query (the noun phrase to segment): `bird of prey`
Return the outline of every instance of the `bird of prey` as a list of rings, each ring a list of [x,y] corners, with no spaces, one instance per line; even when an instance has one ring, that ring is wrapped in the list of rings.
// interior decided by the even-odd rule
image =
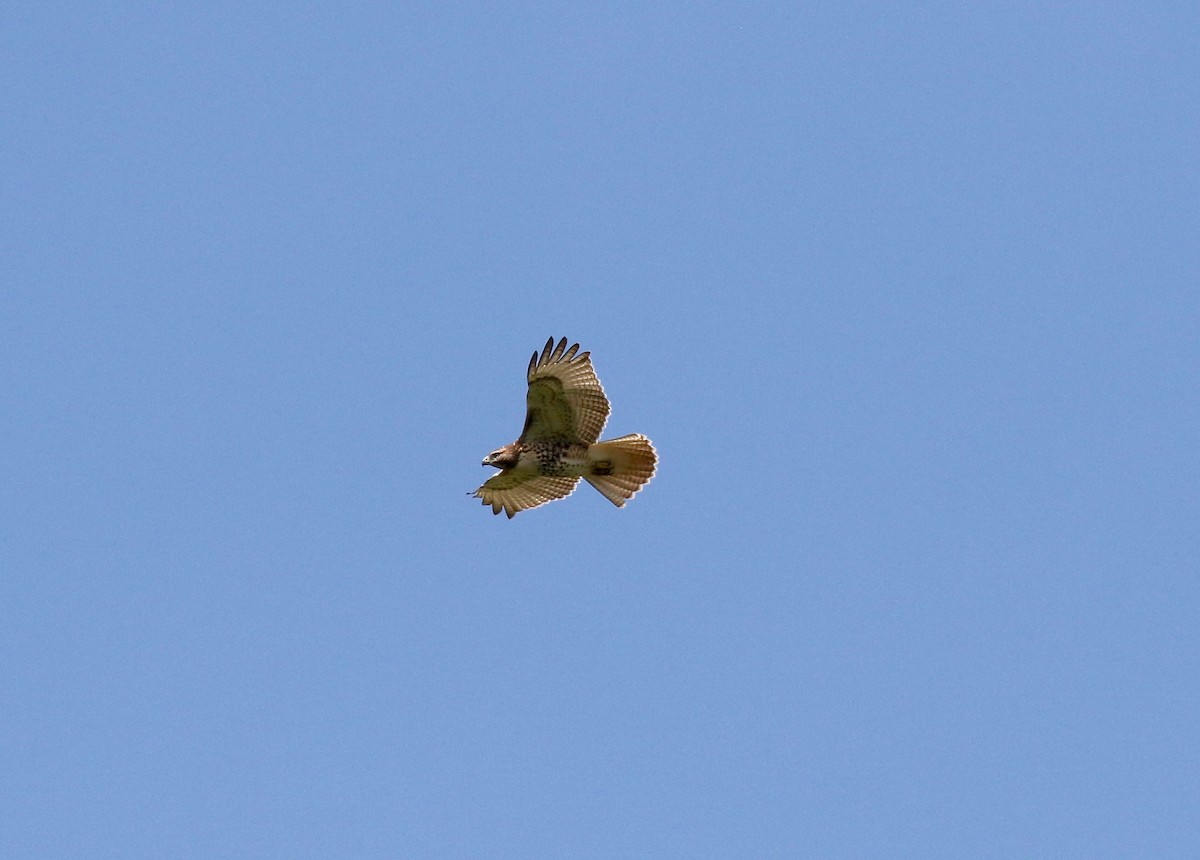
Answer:
[[[609,402],[591,364],[590,352],[579,353],[579,343],[568,347],[566,337],[556,343],[550,337],[540,355],[535,350],[527,368],[527,412],[523,431],[517,441],[489,453],[482,464],[501,469],[472,494],[498,514],[503,510],[510,519],[519,512],[568,496],[582,477],[617,507],[621,507],[651,479],[656,469],[657,454],[649,439],[639,433],[598,442],[610,410]]]

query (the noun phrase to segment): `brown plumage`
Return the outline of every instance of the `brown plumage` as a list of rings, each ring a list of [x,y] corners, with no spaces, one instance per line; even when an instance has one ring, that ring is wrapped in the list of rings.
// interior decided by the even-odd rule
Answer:
[[[535,351],[528,365],[527,415],[520,439],[489,454],[482,463],[502,469],[473,493],[496,514],[503,510],[510,519],[516,513],[569,495],[582,477],[619,508],[652,478],[658,458],[650,440],[638,433],[598,442],[611,408],[591,363],[589,352],[578,353],[579,343],[568,347],[566,337],[556,344],[550,337],[540,355]]]

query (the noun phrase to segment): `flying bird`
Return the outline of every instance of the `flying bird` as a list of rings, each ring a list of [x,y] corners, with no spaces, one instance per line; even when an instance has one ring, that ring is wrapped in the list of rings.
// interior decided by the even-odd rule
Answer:
[[[482,464],[501,469],[472,494],[499,515],[502,509],[510,519],[517,513],[570,495],[582,477],[617,507],[621,507],[650,480],[656,470],[657,454],[649,439],[639,433],[598,442],[611,407],[593,368],[589,352],[578,353],[579,343],[567,347],[567,338],[561,339],[556,346],[550,337],[540,355],[535,350],[527,368],[527,412],[523,431],[517,441],[489,453]]]

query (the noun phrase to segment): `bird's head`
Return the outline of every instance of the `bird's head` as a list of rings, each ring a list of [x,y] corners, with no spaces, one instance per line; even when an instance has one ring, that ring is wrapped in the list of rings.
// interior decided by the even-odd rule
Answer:
[[[517,464],[519,457],[516,442],[491,452],[482,460],[482,465],[487,466],[491,466],[502,469],[512,468]]]

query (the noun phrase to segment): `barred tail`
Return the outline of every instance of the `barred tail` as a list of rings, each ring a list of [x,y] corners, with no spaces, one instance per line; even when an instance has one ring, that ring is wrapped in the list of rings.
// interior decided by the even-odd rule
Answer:
[[[657,455],[649,439],[638,433],[592,444],[587,451],[591,473],[584,476],[589,483],[615,505],[621,507],[651,479],[655,472]]]

